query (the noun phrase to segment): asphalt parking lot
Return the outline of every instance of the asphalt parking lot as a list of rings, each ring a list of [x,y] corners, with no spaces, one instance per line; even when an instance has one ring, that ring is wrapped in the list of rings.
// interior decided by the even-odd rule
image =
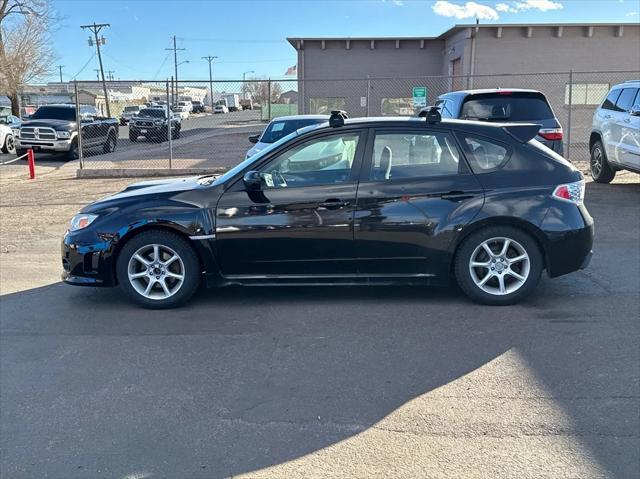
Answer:
[[[276,478],[308,477],[481,478],[631,478],[640,476],[640,176],[622,172],[612,185],[587,184],[586,203],[596,223],[595,255],[589,269],[553,280],[543,279],[535,294],[521,305],[499,308],[474,305],[455,289],[392,287],[362,288],[235,288],[201,291],[188,307],[169,311],[143,311],[124,300],[117,290],[76,288],[60,284],[59,241],[69,219],[84,203],[118,190],[133,180],[77,180],[54,173],[34,182],[0,181],[0,343],[0,476],[10,478],[209,478],[234,476]]]

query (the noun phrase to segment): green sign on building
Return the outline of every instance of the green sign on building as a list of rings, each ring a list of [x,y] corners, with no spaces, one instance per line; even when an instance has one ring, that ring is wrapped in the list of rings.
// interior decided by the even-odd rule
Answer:
[[[413,105],[415,108],[422,107],[427,107],[427,98],[428,92],[427,87],[413,87]]]

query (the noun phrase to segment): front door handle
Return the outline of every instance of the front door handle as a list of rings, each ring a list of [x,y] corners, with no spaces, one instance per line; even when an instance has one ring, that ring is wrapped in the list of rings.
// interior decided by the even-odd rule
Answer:
[[[344,207],[350,206],[350,202],[346,201],[343,201],[337,198],[332,198],[328,199],[323,202],[319,203],[319,207],[322,207],[328,209],[336,209]]]

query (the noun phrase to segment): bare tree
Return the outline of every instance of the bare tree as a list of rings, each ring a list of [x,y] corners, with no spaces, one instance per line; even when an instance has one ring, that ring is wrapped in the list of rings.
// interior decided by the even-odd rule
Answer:
[[[50,27],[54,17],[48,0],[0,0],[0,93],[5,93],[11,102],[12,114],[20,116],[19,93],[26,84],[44,77],[51,72],[54,56],[49,36]]]
[[[251,97],[253,101],[261,105],[265,105],[268,103],[269,95],[269,81],[265,79],[255,79],[255,78],[246,82],[245,87],[246,91]],[[277,82],[271,81],[270,91],[271,95],[271,103],[277,103],[282,93],[282,86]]]

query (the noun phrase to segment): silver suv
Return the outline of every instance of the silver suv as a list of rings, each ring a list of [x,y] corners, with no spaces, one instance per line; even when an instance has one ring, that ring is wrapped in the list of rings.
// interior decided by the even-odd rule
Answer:
[[[605,99],[593,116],[592,130],[589,143],[591,155],[590,164],[590,169],[593,180],[599,183],[608,183],[613,180],[617,170],[626,170],[640,173],[640,79],[613,86]]]

